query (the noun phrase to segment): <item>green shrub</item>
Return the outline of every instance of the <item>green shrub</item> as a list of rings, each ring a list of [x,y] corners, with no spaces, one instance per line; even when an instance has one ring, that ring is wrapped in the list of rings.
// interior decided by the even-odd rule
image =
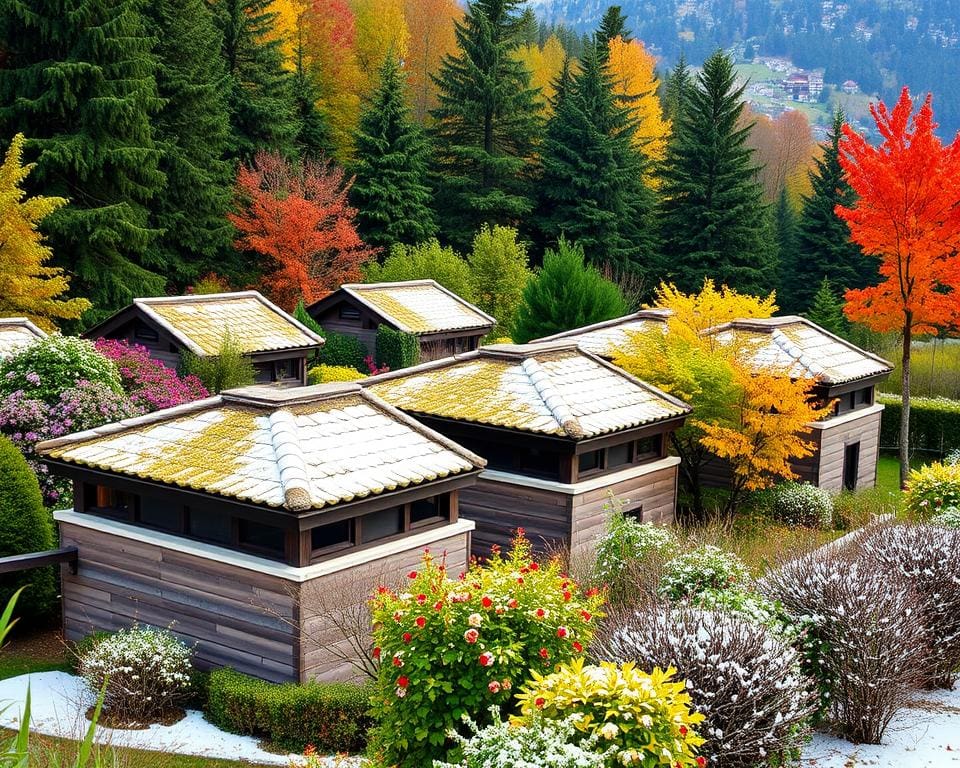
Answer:
[[[960,400],[952,400],[940,398],[911,397],[910,444],[912,451],[926,451],[944,455],[953,450],[960,449]],[[881,446],[886,449],[899,446],[901,404],[900,395],[878,393],[875,400],[885,406],[881,419]]]
[[[425,242],[414,245],[396,244],[392,246],[389,254],[381,265],[374,261],[364,266],[364,283],[384,282],[398,282],[427,279],[431,279],[469,302],[474,300],[470,267],[465,260],[450,247],[442,247],[435,237]]]
[[[59,402],[61,392],[76,385],[81,381],[102,384],[117,394],[124,394],[119,373],[115,363],[99,353],[91,341],[74,337],[52,335],[26,347],[16,354],[0,362],[0,398],[21,389],[32,399],[41,401],[52,406]]]
[[[738,556],[712,545],[703,545],[691,551],[678,555],[665,564],[659,587],[660,594],[668,599],[677,600],[695,596],[707,590],[723,590],[747,581],[749,573],[747,567]]]
[[[370,687],[347,683],[276,684],[250,677],[230,669],[212,671],[209,677],[207,715],[212,723],[231,732],[263,738],[284,749],[300,753],[310,743],[323,752],[359,752],[365,747],[366,733],[371,724],[368,714]]]
[[[905,506],[908,511],[921,518],[927,518],[938,513],[947,508],[960,506],[960,466],[949,465],[935,462],[917,469],[911,470],[904,495]]]
[[[229,389],[251,385],[255,380],[255,369],[253,363],[243,354],[240,346],[227,330],[224,336],[217,355],[201,356],[185,351],[182,356],[182,365],[187,375],[196,375],[210,393],[216,394]]]
[[[517,229],[496,225],[491,228],[485,224],[474,238],[472,251],[468,256],[474,301],[479,308],[496,319],[497,324],[489,335],[494,338],[504,335],[513,325],[514,318],[522,300],[523,291],[527,282],[532,276],[525,244],[518,241]]]
[[[310,316],[301,299],[294,311],[294,317],[308,328],[323,337],[325,342],[315,357],[320,364],[328,366],[349,367],[365,373],[367,369],[364,360],[371,353],[360,340],[352,336],[324,329]]]
[[[831,528],[833,523],[834,509],[833,499],[829,492],[808,483],[785,482],[777,485],[762,494],[761,504],[770,517],[787,525],[811,528]]]
[[[38,481],[23,455],[7,437],[0,436],[0,557],[18,555],[52,549],[55,545],[53,522],[49,513],[44,507]],[[56,607],[57,590],[55,572],[52,566],[0,576],[0,604],[6,604],[19,588],[27,587],[19,602],[18,613],[26,618],[37,619],[49,617]]]
[[[322,364],[311,368],[308,372],[308,385],[336,382],[352,382],[366,377],[354,368],[345,366],[335,366]]]
[[[391,370],[398,370],[416,365],[419,361],[419,342],[416,336],[402,331],[396,330],[384,325],[380,325],[377,330],[376,345],[376,359],[379,366],[386,366]]]
[[[945,508],[939,513],[930,519],[930,523],[938,526],[955,529],[960,529],[960,507],[955,506],[951,506]]]

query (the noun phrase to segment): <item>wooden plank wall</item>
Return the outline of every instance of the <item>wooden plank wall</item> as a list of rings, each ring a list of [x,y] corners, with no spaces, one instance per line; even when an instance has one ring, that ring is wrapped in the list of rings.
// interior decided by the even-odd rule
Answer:
[[[845,446],[860,441],[859,471],[857,483],[857,488],[870,488],[876,484],[877,463],[879,456],[879,441],[881,418],[881,413],[872,413],[858,419],[847,422],[838,426],[820,430],[820,451],[819,486],[828,490],[838,491],[843,489],[844,460]]]
[[[200,668],[228,666],[275,682],[296,679],[297,604],[284,579],[66,523],[60,523],[62,545],[79,547],[77,575],[62,569],[65,636],[75,642],[92,631],[120,629],[138,623],[169,628],[195,649],[195,661]]]
[[[379,319],[358,303],[350,302],[344,302],[360,311],[360,316],[358,320],[341,319],[339,315],[340,303],[331,306],[325,312],[313,317],[324,329],[357,338],[364,344],[370,354],[375,354],[376,348],[376,329]],[[364,327],[372,323],[373,329]]]

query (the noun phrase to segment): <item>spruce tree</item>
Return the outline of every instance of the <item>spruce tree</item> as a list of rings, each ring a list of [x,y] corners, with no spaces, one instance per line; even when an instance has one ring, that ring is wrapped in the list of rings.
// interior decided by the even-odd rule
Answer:
[[[516,13],[520,0],[476,0],[468,5],[465,17],[456,23],[457,54],[445,56],[437,76],[439,106],[432,111],[439,216],[446,239],[466,249],[482,223],[514,225],[532,209],[530,176],[531,158],[541,129],[539,92],[530,86],[530,73],[514,54],[522,41],[522,18]]]
[[[216,23],[223,37],[222,52],[228,77],[227,95],[231,124],[231,156],[248,161],[260,148],[285,153],[291,153],[299,128],[293,97],[292,76],[284,70],[280,41],[273,33],[276,14],[270,10],[271,0],[212,0],[211,5]]]
[[[234,272],[224,260],[231,252],[232,229],[226,217],[232,198],[233,169],[225,154],[229,145],[229,115],[225,95],[227,78],[220,55],[221,38],[205,0],[156,0],[143,6],[149,32],[155,40],[159,65],[156,76],[159,96],[163,99],[163,106],[153,122],[156,144],[160,152],[160,167],[168,179],[151,204],[154,224],[163,231],[150,247],[151,262],[166,265],[166,273],[180,289],[208,271]]]
[[[839,159],[839,143],[845,116],[839,110],[835,113],[833,123],[822,157],[818,158],[810,176],[812,191],[804,197],[799,219],[795,257],[782,265],[784,283],[778,299],[785,309],[792,312],[801,312],[810,307],[819,281],[826,275],[836,289],[862,288],[878,281],[877,260],[865,257],[859,247],[851,240],[848,227],[835,213],[836,205],[852,206],[856,196],[846,180]]]
[[[592,44],[584,53],[580,71],[572,80],[563,99],[548,124],[547,134],[541,150],[542,162],[536,225],[546,242],[556,242],[562,235],[578,243],[594,264],[610,263],[620,271],[638,271],[649,265],[656,248],[652,215],[654,201],[652,192],[644,183],[645,159],[633,144],[635,127],[629,108],[618,101],[596,46]]]
[[[294,141],[297,152],[303,157],[314,159],[330,156],[334,150],[331,127],[327,115],[318,108],[319,90],[305,62],[305,33],[304,24],[300,23],[297,28],[294,54],[295,64],[292,87],[295,113],[298,123],[298,131]]]
[[[431,207],[432,195],[426,182],[428,146],[422,132],[412,121],[404,90],[404,78],[395,56],[388,54],[381,68],[379,85],[362,115],[356,137],[355,181],[351,191],[351,198],[358,211],[357,221],[364,240],[371,245],[389,247],[396,243],[416,244],[435,236],[436,227]]]
[[[27,159],[37,163],[27,192],[69,198],[71,204],[52,213],[43,223],[54,253],[54,264],[76,275],[71,292],[88,297],[95,305],[88,317],[92,320],[130,302],[133,297],[163,293],[168,265],[151,256],[150,245],[160,233],[150,225],[147,205],[163,186],[165,177],[158,167],[160,153],[153,140],[149,118],[160,109],[155,74],[157,66],[138,6],[127,0],[0,0],[0,49],[5,50],[5,62],[0,71],[0,135],[27,134]]]
[[[792,262],[796,254],[797,230],[797,218],[794,210],[790,202],[786,188],[782,188],[773,212],[773,227],[776,239],[778,266]]]
[[[685,56],[681,53],[677,62],[666,81],[664,92],[664,117],[673,121],[674,132],[679,128],[679,116],[682,110],[683,104],[692,86],[690,70],[686,63]]]
[[[621,5],[611,5],[606,10],[596,31],[596,42],[602,58],[606,58],[609,42],[619,36],[625,43],[633,39],[626,25],[627,17],[622,14]]]
[[[843,313],[841,300],[828,277],[824,277],[812,301],[810,308],[806,313],[807,318],[828,331],[842,337],[846,335],[849,330],[849,324]]]
[[[732,61],[719,50],[705,62],[696,84],[683,99],[677,128],[669,145],[662,175],[661,236],[664,259],[661,277],[675,282],[682,291],[695,292],[702,286],[704,278],[709,277],[743,293],[765,294],[772,288],[776,274],[775,246],[770,235],[768,217],[752,156],[753,151],[745,144],[751,127],[739,125],[744,85],[737,86]]]

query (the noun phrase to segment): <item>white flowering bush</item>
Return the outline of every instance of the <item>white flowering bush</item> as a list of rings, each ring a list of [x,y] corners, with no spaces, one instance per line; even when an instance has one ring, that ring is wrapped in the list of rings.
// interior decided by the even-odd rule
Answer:
[[[698,608],[719,611],[734,615],[772,631],[785,641],[792,642],[799,639],[803,631],[783,610],[779,604],[750,589],[738,588],[708,589],[693,596],[688,602]]]
[[[528,725],[514,725],[501,720],[499,710],[493,706],[490,711],[492,723],[482,729],[468,716],[463,717],[465,722],[474,735],[468,739],[453,731],[449,733],[450,738],[460,746],[463,756],[459,763],[433,762],[434,768],[532,768],[604,768],[607,764],[607,756],[614,750],[600,751],[600,733],[595,733],[586,739],[576,730],[573,717],[560,720],[541,717],[534,717]]]
[[[94,692],[99,692],[106,683],[103,706],[104,712],[113,722],[134,723],[149,722],[177,708],[188,697],[191,679],[191,659],[192,651],[167,630],[135,626],[97,639],[79,658],[79,673]]]
[[[960,466],[960,449],[954,449],[947,454],[944,460],[944,463],[951,466]]]
[[[942,527],[953,529],[960,529],[960,507],[955,506],[951,506],[944,509],[938,514],[931,518],[930,523]]]
[[[816,710],[816,697],[807,678],[801,673],[800,654],[775,632],[743,616],[721,610],[707,610],[687,604],[675,605],[661,603],[647,606],[627,617],[592,649],[599,655],[619,662],[632,661],[642,668],[676,668],[678,676],[686,679],[693,706],[705,718],[698,730],[706,742],[699,750],[715,768],[750,768],[768,763],[782,765],[792,761],[806,737],[811,717]]]
[[[829,492],[808,483],[785,482],[778,485],[768,491],[765,495],[768,514],[774,519],[791,526],[814,528],[829,528],[833,526],[834,512],[833,499]]]
[[[750,576],[745,564],[737,555],[712,545],[704,545],[677,556],[667,562],[660,580],[659,589],[660,596],[673,600],[679,600],[691,597],[707,590],[724,590],[733,586],[745,583]]]

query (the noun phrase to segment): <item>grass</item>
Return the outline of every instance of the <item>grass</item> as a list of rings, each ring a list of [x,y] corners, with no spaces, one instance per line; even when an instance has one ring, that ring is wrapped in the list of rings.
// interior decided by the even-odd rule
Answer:
[[[943,397],[951,399],[960,399],[960,344],[941,341],[932,341],[924,344],[916,344],[911,347],[911,392],[912,396],[935,397]],[[900,365],[901,350],[897,348],[886,357],[895,364],[895,369],[882,384],[882,391],[897,394],[901,394]]]
[[[0,680],[29,673],[49,671],[70,671],[71,667],[69,651],[63,642],[59,630],[50,628],[42,629],[30,629],[20,632],[15,628],[8,643],[0,651]]]

